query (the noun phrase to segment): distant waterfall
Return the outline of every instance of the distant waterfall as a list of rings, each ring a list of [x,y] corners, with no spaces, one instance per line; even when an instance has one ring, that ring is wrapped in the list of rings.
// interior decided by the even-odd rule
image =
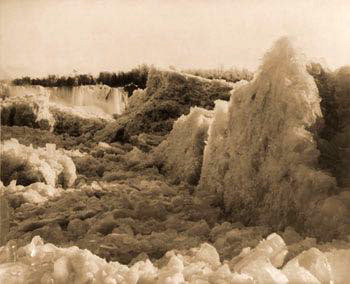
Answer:
[[[114,114],[122,114],[125,110],[128,104],[128,97],[127,93],[120,88],[111,88],[107,86],[103,85],[92,85],[90,86],[79,86],[71,88],[57,88],[59,87],[51,88],[47,88],[51,95],[50,100],[57,103],[61,103],[68,106],[81,106],[98,108],[102,110],[106,113],[111,115]]]
[[[94,85],[78,86],[70,88],[66,87],[51,87],[47,88],[40,86],[20,86],[4,85],[0,90],[0,97],[24,95],[25,94],[36,94],[49,93],[51,102],[62,104],[71,107],[80,106],[92,108],[97,108],[110,115],[115,114],[122,114],[125,110],[128,104],[128,94],[121,88],[114,88],[104,85]]]

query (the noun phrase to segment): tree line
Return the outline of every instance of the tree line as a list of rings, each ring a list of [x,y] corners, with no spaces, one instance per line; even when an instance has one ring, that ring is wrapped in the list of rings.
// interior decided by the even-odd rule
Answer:
[[[146,86],[147,80],[150,67],[146,65],[141,65],[127,72],[121,71],[117,73],[104,71],[99,73],[98,77],[94,77],[93,75],[89,74],[78,74],[71,76],[66,76],[48,75],[47,77],[39,78],[32,78],[28,76],[20,78],[15,79],[11,82],[15,85],[39,85],[45,87],[72,87],[84,85],[91,85],[102,84],[107,85],[111,87],[122,87],[130,94],[132,94],[133,90],[140,88],[145,90]]]

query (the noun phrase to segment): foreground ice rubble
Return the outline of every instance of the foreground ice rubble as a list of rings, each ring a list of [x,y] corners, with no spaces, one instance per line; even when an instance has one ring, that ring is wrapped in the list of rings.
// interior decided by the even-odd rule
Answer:
[[[46,144],[46,148],[38,148],[36,149],[31,146],[28,147],[19,143],[15,138],[1,142],[1,161],[2,167],[7,167],[8,169],[3,168],[2,175],[7,169],[9,172],[9,183],[12,179],[16,180],[16,177],[24,176],[30,176],[32,180],[28,180],[29,185],[33,179],[35,181],[42,181],[53,187],[59,184],[67,187],[72,186],[76,178],[76,168],[71,158],[62,150],[57,150],[55,144]]]
[[[167,264],[157,267],[148,260],[137,262],[129,267],[116,262],[107,262],[87,250],[82,250],[77,247],[59,248],[49,243],[45,244],[39,236],[35,236],[29,245],[19,248],[11,240],[7,245],[0,248],[0,283],[123,283],[127,284],[138,283],[155,283],[162,284],[191,283],[292,283],[346,283],[350,276],[350,271],[345,267],[350,267],[350,250],[335,250],[324,253],[315,248],[303,252],[282,267],[287,250],[283,239],[273,232],[254,249],[245,248],[240,255],[229,261],[221,262],[218,253],[214,247],[206,243],[186,251],[170,251],[166,253]]]

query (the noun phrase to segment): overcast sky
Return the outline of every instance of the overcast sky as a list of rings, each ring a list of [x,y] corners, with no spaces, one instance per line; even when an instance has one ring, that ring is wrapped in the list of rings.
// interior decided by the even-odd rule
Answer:
[[[350,64],[350,0],[219,0],[110,0],[0,0],[0,77],[29,75],[34,76],[42,76],[50,73],[69,74],[74,68],[80,73],[86,72],[95,73],[106,70],[127,70],[139,64],[145,63],[163,67],[171,65],[180,68],[245,67],[253,71],[257,67],[264,52],[280,36],[289,35],[301,46],[308,57],[315,58],[323,58],[332,69],[344,65]]]

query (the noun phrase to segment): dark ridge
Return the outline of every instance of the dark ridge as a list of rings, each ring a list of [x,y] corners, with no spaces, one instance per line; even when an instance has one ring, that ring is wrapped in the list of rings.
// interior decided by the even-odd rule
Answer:
[[[338,179],[339,166],[341,166],[340,151],[339,146],[335,140],[336,135],[341,131],[341,121],[338,115],[337,109],[339,108],[335,96],[335,85],[332,73],[326,71],[320,64],[312,63],[307,69],[309,73],[314,79],[318,89],[321,100],[320,105],[322,114],[324,119],[322,127],[318,132],[315,138],[316,138],[317,146],[320,152],[319,163],[321,169],[328,171]]]

